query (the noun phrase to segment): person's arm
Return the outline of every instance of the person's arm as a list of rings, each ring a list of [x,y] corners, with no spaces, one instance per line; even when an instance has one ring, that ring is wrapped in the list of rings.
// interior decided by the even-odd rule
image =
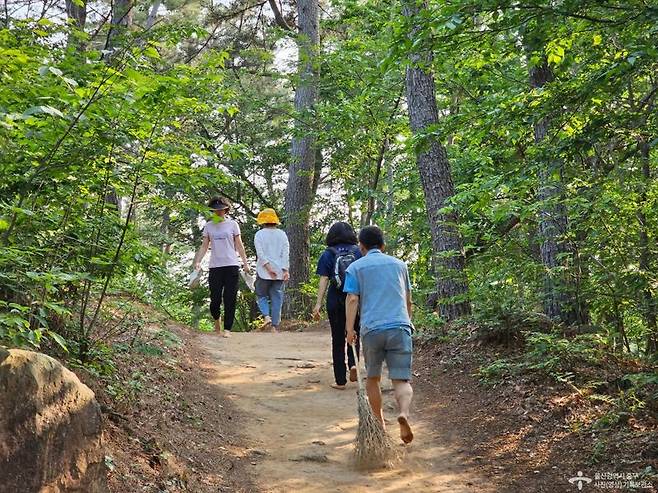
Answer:
[[[408,313],[409,318],[411,321],[413,308],[412,305],[412,296],[411,294],[412,288],[408,268],[405,263],[403,270],[405,289],[406,287],[406,305]]]
[[[194,258],[193,265],[195,270],[200,270],[200,265],[201,261],[204,257],[207,252],[210,242],[209,236],[204,236],[202,243]]]
[[[270,260],[265,254],[263,247],[262,239],[259,234],[256,234],[254,241],[255,248],[256,250],[257,258],[263,261],[263,267],[267,270],[269,274],[272,279],[276,279],[277,275],[275,271],[272,268]]]
[[[289,241],[287,236],[284,232],[283,239],[284,239],[283,243],[282,254],[283,263],[282,267],[283,273],[283,280],[288,282],[289,278]]]
[[[354,344],[356,340],[355,322],[358,311],[359,303],[359,295],[351,293],[348,293],[346,300],[346,320],[347,342],[350,344]]]
[[[319,286],[317,296],[316,303],[313,309],[312,315],[315,321],[320,321],[320,312],[322,304],[329,282],[329,278],[325,276],[320,276]]]
[[[346,322],[347,342],[353,345],[356,341],[355,323],[359,307],[360,295],[360,288],[358,279],[353,270],[354,263],[347,268],[343,291],[347,293],[346,302]]]
[[[243,269],[247,274],[251,274],[251,270],[247,260],[246,253],[243,243],[241,239],[241,235],[235,235],[234,238],[236,249],[242,260],[243,264]]]

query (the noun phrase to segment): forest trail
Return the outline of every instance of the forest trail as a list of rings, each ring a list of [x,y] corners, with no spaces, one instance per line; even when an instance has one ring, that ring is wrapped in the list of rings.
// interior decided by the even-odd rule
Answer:
[[[308,493],[317,492],[372,492],[391,493],[416,491],[431,492],[486,492],[494,490],[484,478],[476,476],[460,463],[456,451],[438,440],[430,427],[431,420],[414,412],[411,420],[417,437],[411,445],[403,448],[403,459],[396,468],[371,472],[356,471],[351,465],[351,454],[357,425],[356,410],[356,384],[350,384],[346,391],[338,391],[329,387],[333,380],[330,358],[330,336],[327,332],[277,333],[235,333],[229,340],[210,334],[201,336],[199,341],[208,352],[216,368],[212,383],[221,387],[241,412],[241,429],[248,446],[257,451],[253,463],[259,491]],[[397,438],[398,428],[395,419],[395,408],[389,380],[384,380],[386,418],[389,423],[389,432]]]

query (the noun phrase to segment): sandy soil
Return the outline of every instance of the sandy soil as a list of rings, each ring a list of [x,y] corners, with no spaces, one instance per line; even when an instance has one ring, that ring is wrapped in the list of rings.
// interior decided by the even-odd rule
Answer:
[[[396,468],[369,472],[356,471],[352,466],[351,455],[356,429],[356,383],[343,392],[330,388],[333,378],[330,360],[330,335],[325,332],[301,333],[237,333],[227,340],[214,334],[200,336],[198,341],[215,363],[215,376],[208,375],[213,383],[219,386],[242,414],[242,433],[252,451],[249,455],[259,490],[265,492],[386,492],[494,492],[493,485],[464,464],[454,447],[440,441],[438,431],[432,428],[432,416],[414,413],[411,421],[416,437],[412,444],[405,446],[400,442],[403,460]],[[398,429],[390,381],[384,379],[385,407],[389,433],[398,438]],[[423,395],[417,395],[419,402],[423,402]]]

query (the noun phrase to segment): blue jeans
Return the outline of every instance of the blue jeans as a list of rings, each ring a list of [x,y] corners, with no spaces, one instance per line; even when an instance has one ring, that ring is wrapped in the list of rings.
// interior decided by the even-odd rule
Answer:
[[[259,277],[256,279],[255,290],[257,298],[257,304],[263,316],[270,316],[272,320],[272,326],[277,327],[280,325],[282,308],[284,296],[284,281],[280,280],[267,280]]]

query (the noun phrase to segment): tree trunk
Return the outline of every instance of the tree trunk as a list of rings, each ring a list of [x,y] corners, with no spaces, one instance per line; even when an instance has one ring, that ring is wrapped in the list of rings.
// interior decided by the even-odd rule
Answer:
[[[86,0],[81,0],[77,3],[73,0],[66,0],[66,9],[67,17],[72,27],[83,32],[86,24],[87,9],[86,8]],[[80,51],[84,50],[84,45],[78,41],[75,33],[70,33],[67,39],[67,47],[74,47]]]
[[[641,138],[638,143],[642,167],[642,183],[637,215],[640,231],[639,236],[640,258],[639,265],[641,273],[643,277],[644,317],[647,330],[646,352],[651,355],[658,353],[658,337],[656,309],[655,301],[648,278],[651,271],[651,257],[649,231],[646,215],[644,211],[647,206],[647,195],[646,190],[650,185],[651,179],[650,156],[650,148],[646,138]]]
[[[112,210],[115,211],[118,216],[121,216],[122,211],[121,208],[121,199],[118,194],[117,190],[110,184],[110,188],[107,192],[105,196],[105,202],[110,205],[113,206]]]
[[[311,189],[312,191],[312,196],[315,197],[320,184],[323,164],[322,148],[316,146],[316,154],[314,166],[314,171]]]
[[[440,316],[447,320],[452,320],[470,313],[470,303],[467,298],[468,294],[468,286],[464,271],[465,262],[461,237],[456,227],[458,218],[456,213],[443,211],[454,192],[450,166],[445,148],[435,136],[423,138],[423,143],[416,151],[416,158],[424,193],[437,269],[436,280]],[[406,90],[409,113],[410,125],[414,135],[422,136],[439,121],[435,93],[434,77],[431,71],[432,55],[429,50],[422,47],[410,54],[410,64],[406,70]],[[411,24],[410,38],[414,39],[422,29],[419,5],[415,0],[403,0],[403,12]]]
[[[377,207],[376,196],[379,185],[381,175],[385,157],[389,144],[389,139],[387,134],[381,143],[378,156],[375,162],[375,166],[374,173],[370,182],[370,190],[367,205],[367,209],[364,220],[365,226],[370,225]]]
[[[316,160],[315,137],[309,125],[317,95],[318,76],[316,59],[319,47],[318,16],[318,0],[297,0],[299,35],[298,33],[298,69],[299,79],[295,94],[295,107],[297,118],[291,149],[291,160],[285,198],[286,231],[290,242],[290,277],[288,302],[286,310],[287,317],[306,310],[309,298],[301,292],[301,286],[309,280],[310,251],[309,238],[309,216],[313,201],[312,184]]]
[[[112,11],[111,24],[107,35],[103,59],[106,63],[111,64],[119,37],[132,25],[133,17],[133,0],[114,0],[112,7]],[[112,185],[106,196],[106,203],[112,205],[116,208],[118,215],[121,216],[121,197],[118,190]],[[120,174],[116,165],[114,169],[117,175]]]
[[[160,231],[162,238],[161,249],[163,254],[169,255],[171,252],[171,246],[172,244],[170,238],[171,212],[170,208],[166,207],[162,213],[162,218],[161,222]]]
[[[112,53],[116,48],[118,38],[132,26],[133,20],[133,9],[134,5],[133,0],[114,0],[112,11],[111,23],[106,42],[105,49],[109,53],[105,57],[106,60],[111,60],[112,57]]]
[[[539,165],[538,176],[539,187],[537,197],[540,204],[539,217],[540,255],[545,271],[544,279],[543,308],[546,315],[552,319],[568,324],[579,322],[579,310],[566,274],[568,247],[565,240],[568,222],[566,208],[563,202],[564,190],[562,162],[546,152]],[[553,79],[553,73],[545,60],[541,65],[530,67],[530,85],[534,88],[541,88]],[[549,116],[543,116],[534,123],[534,140],[537,145],[541,145],[547,137],[550,128],[551,120]]]
[[[161,0],[155,0],[152,5],[147,18],[146,25],[147,26],[145,26],[147,30],[151,29],[155,23],[156,17],[157,19],[157,14],[161,5]]]

